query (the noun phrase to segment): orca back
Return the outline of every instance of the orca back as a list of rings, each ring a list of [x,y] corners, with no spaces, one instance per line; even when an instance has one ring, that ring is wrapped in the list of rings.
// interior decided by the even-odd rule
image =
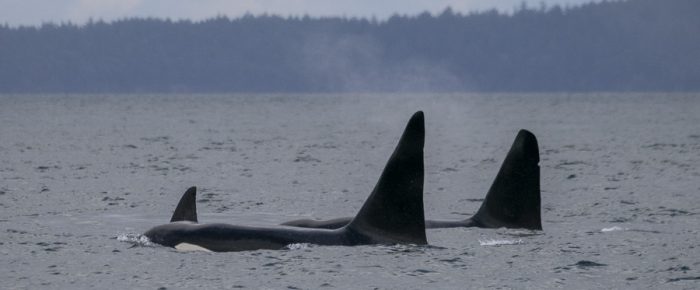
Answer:
[[[347,225],[353,219],[350,217],[343,217],[341,218],[337,218],[329,220],[319,220],[303,219],[288,221],[280,224],[280,225],[296,227],[309,228],[335,229],[337,229]]]

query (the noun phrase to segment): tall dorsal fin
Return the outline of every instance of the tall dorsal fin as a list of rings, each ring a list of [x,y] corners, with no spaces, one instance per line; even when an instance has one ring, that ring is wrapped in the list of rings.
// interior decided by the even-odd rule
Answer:
[[[412,116],[394,152],[387,163],[373,191],[353,220],[346,227],[360,233],[376,241],[393,243],[397,242],[421,244],[427,244],[424,220],[423,191],[424,174],[423,153],[425,134],[423,112],[419,111]]]
[[[180,200],[174,212],[170,222],[184,221],[197,222],[196,201],[196,187],[192,186],[183,195]]]
[[[493,227],[521,228],[542,230],[540,207],[540,182],[539,153],[537,139],[531,132],[523,129],[518,134],[482,204],[476,215],[470,219],[482,226]]]

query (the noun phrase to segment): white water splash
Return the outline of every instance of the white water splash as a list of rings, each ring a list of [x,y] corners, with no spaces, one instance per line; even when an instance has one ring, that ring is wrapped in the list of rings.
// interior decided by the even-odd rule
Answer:
[[[522,239],[514,240],[501,240],[492,239],[488,240],[479,240],[480,245],[483,246],[492,246],[511,245],[515,245],[524,244],[524,242]]]
[[[156,245],[154,244],[144,235],[140,234],[122,233],[117,236],[117,240],[121,242],[126,242],[132,244],[136,246],[152,246]]]
[[[606,228],[601,229],[601,232],[605,232],[620,231],[624,231],[629,229],[617,226],[612,226],[614,227]]]
[[[299,250],[306,249],[310,247],[310,244],[306,243],[294,243],[286,246],[286,249],[293,250]]]

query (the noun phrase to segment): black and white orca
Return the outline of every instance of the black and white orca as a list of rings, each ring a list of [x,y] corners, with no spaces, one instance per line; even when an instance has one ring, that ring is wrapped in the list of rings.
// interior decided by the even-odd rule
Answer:
[[[393,154],[387,163],[374,189],[356,216],[336,229],[314,229],[290,227],[254,227],[219,223],[207,224],[198,223],[196,208],[196,188],[192,187],[183,195],[169,223],[154,227],[143,234],[154,243],[175,248],[193,248],[212,251],[237,251],[267,249],[280,249],[294,243],[306,243],[320,245],[343,245],[348,246],[374,244],[427,244],[423,206],[423,193],[424,171],[423,151],[425,135],[423,112],[417,112],[411,118]]]
[[[481,206],[475,215],[467,219],[451,221],[439,220],[425,220],[426,228],[478,227],[483,228],[518,228],[534,230],[542,230],[541,217],[540,176],[538,143],[534,134],[526,130],[520,130]],[[308,228],[320,228],[333,229],[340,228],[348,224],[353,218],[337,218],[329,220],[320,220],[302,219],[285,222],[281,225]]]

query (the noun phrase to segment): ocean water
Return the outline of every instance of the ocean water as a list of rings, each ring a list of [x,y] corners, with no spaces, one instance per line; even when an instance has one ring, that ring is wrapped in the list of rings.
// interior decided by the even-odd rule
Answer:
[[[362,289],[575,288],[609,288],[700,289],[700,94],[392,94],[296,95],[0,95],[0,289],[162,289],[221,288],[286,289],[344,288]],[[139,235],[152,226],[167,223],[181,194],[190,186],[199,186],[198,205],[200,221],[270,226],[291,219],[314,217],[325,218],[354,215],[373,187],[412,112],[423,110],[426,116],[425,179],[424,207],[428,218],[463,219],[477,210],[519,128],[532,130],[540,142],[543,231],[461,228],[428,230],[429,246],[401,245],[335,247],[295,244],[286,249],[225,253],[185,252],[150,244]]]

